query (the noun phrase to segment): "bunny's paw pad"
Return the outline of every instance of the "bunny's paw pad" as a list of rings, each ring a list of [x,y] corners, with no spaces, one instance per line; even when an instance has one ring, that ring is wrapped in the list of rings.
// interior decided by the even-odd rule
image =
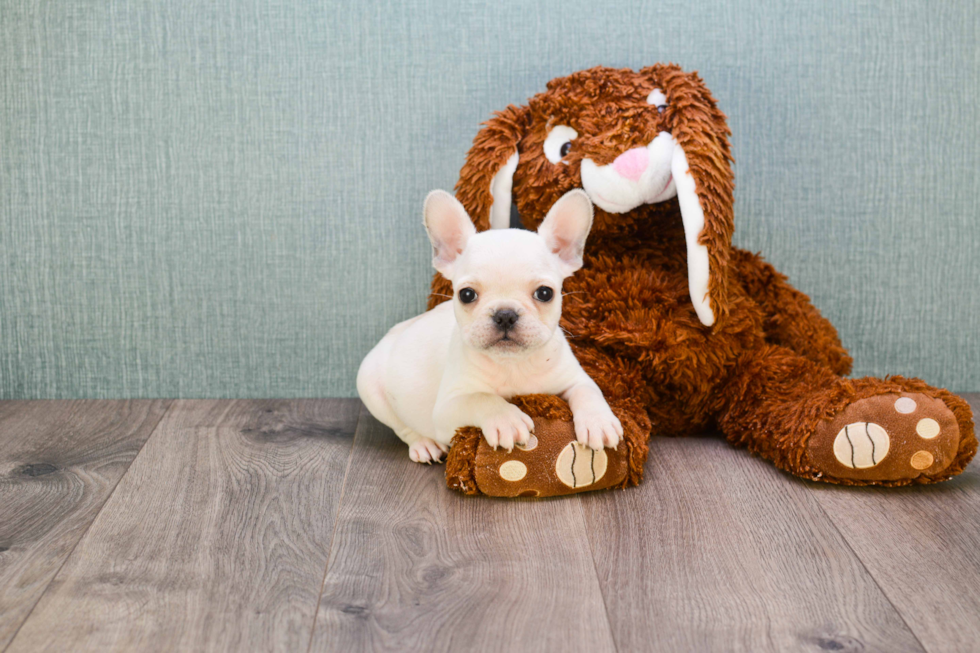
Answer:
[[[811,464],[819,470],[819,476],[862,481],[897,481],[913,479],[919,476],[938,474],[952,463],[957,453],[960,437],[958,425],[953,414],[943,401],[917,393],[890,393],[858,400],[848,406],[834,418],[820,423],[807,445]]]

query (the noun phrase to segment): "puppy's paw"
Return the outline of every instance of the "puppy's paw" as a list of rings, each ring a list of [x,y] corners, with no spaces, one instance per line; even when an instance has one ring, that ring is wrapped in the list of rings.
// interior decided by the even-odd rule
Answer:
[[[412,461],[419,463],[431,464],[433,462],[442,462],[443,455],[448,452],[448,447],[429,438],[425,437],[421,437],[409,446],[409,456]]]
[[[616,448],[623,435],[622,425],[609,408],[594,410],[580,411],[574,415],[573,419],[577,442],[599,451],[604,447]]]
[[[480,426],[489,445],[495,449],[499,446],[508,451],[512,451],[515,444],[528,444],[534,425],[533,420],[514,405],[508,403],[505,409],[488,417]]]

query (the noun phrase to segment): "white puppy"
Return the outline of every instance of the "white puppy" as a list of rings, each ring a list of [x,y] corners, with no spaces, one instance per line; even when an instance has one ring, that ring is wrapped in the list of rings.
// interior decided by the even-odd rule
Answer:
[[[370,412],[410,446],[409,457],[416,462],[440,461],[458,427],[470,425],[480,427],[490,446],[511,450],[515,444],[527,444],[533,427],[533,419],[505,400],[517,395],[537,393],[559,395],[570,403],[577,441],[596,449],[616,447],[624,431],[594,381],[585,373],[574,356],[559,326],[562,281],[581,267],[584,244],[591,227],[593,210],[586,192],[575,189],[556,202],[536,233],[517,229],[498,229],[477,233],[463,206],[446,191],[433,191],[425,200],[424,220],[433,248],[433,266],[454,285],[454,299],[392,328],[363,361],[357,377],[357,391]]]

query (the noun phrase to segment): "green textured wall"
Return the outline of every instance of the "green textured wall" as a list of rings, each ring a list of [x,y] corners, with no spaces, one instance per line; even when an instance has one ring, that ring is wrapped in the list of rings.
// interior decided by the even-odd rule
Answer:
[[[700,71],[730,117],[736,163],[736,243],[765,253],[836,323],[856,359],[856,374],[915,374],[957,390],[980,390],[980,183],[980,19],[975,0],[906,0],[798,2],[688,1],[396,2],[108,0],[0,1],[0,398],[163,396],[353,396],[355,366],[388,326],[421,310],[429,277],[427,243],[419,223],[421,198],[433,187],[451,188],[477,126],[491,111],[533,95],[549,78],[596,64],[635,67],[666,60]]]

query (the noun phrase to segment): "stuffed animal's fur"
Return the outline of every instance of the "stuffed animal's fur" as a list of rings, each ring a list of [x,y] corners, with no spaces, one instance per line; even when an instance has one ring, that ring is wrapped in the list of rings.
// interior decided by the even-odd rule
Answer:
[[[698,233],[685,235],[684,207],[677,196],[616,213],[597,207],[582,269],[566,283],[562,324],[583,367],[594,378],[631,436],[630,474],[621,484],[639,483],[647,435],[677,436],[717,429],[734,445],[742,446],[801,478],[844,484],[892,486],[942,481],[963,471],[977,449],[971,412],[964,399],[915,379],[901,377],[846,379],[852,363],[835,330],[804,295],[758,255],[733,247],[733,173],[727,121],[698,75],[671,65],[657,65],[637,71],[597,67],[554,80],[525,106],[511,106],[496,114],[476,135],[455,191],[479,230],[508,225],[512,200],[526,229],[536,229],[552,204],[567,191],[582,186],[582,162],[601,167],[667,131],[684,151],[704,219]],[[472,468],[473,446],[452,451],[447,469],[449,485],[461,490]],[[563,148],[557,164],[544,151],[545,140],[556,125],[570,126],[578,135]],[[707,249],[707,292],[696,312],[690,289],[695,288],[695,248]],[[437,274],[433,281],[430,308],[452,293],[451,286]],[[532,418],[549,412],[551,397],[522,400]],[[647,102],[657,88],[665,100]],[[473,438],[460,430],[460,443]]]

